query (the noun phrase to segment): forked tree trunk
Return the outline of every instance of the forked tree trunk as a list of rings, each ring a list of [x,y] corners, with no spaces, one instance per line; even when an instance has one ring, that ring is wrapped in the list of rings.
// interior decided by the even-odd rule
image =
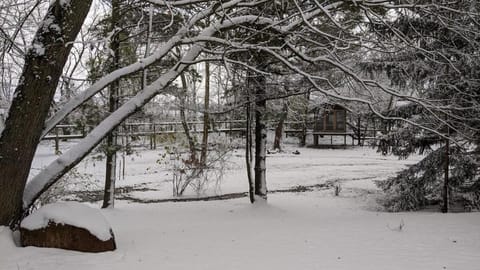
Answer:
[[[255,193],[256,197],[265,200],[267,199],[266,174],[266,154],[267,132],[265,117],[266,115],[266,78],[262,75],[258,75],[252,79],[255,91],[255,161],[255,166],[254,170],[255,174]]]
[[[49,108],[54,96],[58,81],[75,39],[90,8],[91,0],[72,0],[68,2],[57,0],[52,3],[34,38],[32,46],[27,53],[24,66],[6,122],[5,127],[0,139],[0,225],[14,225],[13,222],[18,219],[22,209],[22,197],[32,161],[39,141]]]

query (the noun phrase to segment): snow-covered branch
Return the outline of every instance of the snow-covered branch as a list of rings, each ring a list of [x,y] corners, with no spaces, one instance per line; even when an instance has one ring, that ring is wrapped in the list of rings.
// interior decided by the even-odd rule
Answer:
[[[80,142],[58,158],[49,165],[33,178],[27,185],[24,192],[24,208],[30,207],[43,191],[47,189],[68,171],[81,161],[108,133],[111,130],[122,123],[126,118],[134,113],[165,88],[169,84],[179,76],[188,66],[186,63],[193,61],[202,51],[203,44],[199,43],[192,46],[177,65],[172,68],[120,107],[113,113],[105,119],[96,127]],[[247,23],[263,25],[273,23],[272,19],[249,15],[245,15],[214,24],[201,32],[199,36],[212,36],[219,30]]]

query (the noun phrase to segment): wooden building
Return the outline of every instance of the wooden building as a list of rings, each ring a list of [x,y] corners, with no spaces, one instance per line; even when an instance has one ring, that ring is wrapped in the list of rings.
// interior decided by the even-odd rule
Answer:
[[[342,106],[337,104],[331,105],[323,105],[320,107],[318,107],[313,110],[314,118],[313,132],[314,146],[319,146],[319,137],[330,136],[330,145],[334,146],[333,145],[333,138],[338,136],[343,137],[343,145],[346,146],[347,142],[347,136],[352,137],[352,141],[353,143],[354,132],[350,129],[348,120],[350,112],[349,110]]]
[[[363,145],[366,140],[375,141],[376,139],[377,132],[381,131],[385,124],[381,124],[383,120],[370,113],[362,114],[357,112],[353,112],[341,105],[337,104],[323,104],[318,106],[311,111],[313,115],[313,142],[314,146],[325,146],[329,147],[342,146],[347,146],[347,138],[351,138],[350,142],[353,145]],[[324,139],[321,144],[319,138],[330,137],[330,139],[327,144]],[[338,140],[334,144],[334,138],[340,138],[341,145]]]

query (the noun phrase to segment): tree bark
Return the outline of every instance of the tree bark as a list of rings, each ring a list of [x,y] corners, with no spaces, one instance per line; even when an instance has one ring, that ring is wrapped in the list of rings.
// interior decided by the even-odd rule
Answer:
[[[254,173],[255,179],[255,193],[256,197],[266,200],[267,199],[266,176],[266,153],[267,131],[265,120],[266,108],[266,78],[262,75],[258,75],[253,78],[255,93],[255,163]]]
[[[281,114],[280,113],[280,118],[275,130],[275,135],[273,149],[276,150],[282,151],[281,145],[283,133],[284,125],[284,123],[287,117],[288,113],[288,108],[287,101],[284,101]]]
[[[209,62],[205,62],[205,86],[204,107],[203,124],[202,145],[200,161],[202,167],[206,166],[208,146],[208,141],[209,119],[209,115],[208,110],[209,112],[210,92],[210,69]]]
[[[114,129],[107,135],[105,152],[106,158],[106,163],[105,184],[102,208],[114,208],[115,184],[116,184],[117,144],[117,137]],[[109,48],[113,51],[113,58],[110,67],[110,72],[116,71],[119,67],[120,59],[120,53],[119,34],[118,30],[120,22],[120,4],[119,0],[112,0],[111,31],[115,31]],[[109,92],[109,112],[112,113],[118,108],[118,97],[120,85],[120,81],[116,80],[110,85]]]
[[[251,107],[252,107],[250,103],[250,93],[247,94],[246,117],[246,138],[245,157],[247,173],[247,175],[249,186],[249,198],[251,203],[255,203],[255,185],[254,180],[252,176],[251,164],[252,162],[252,146],[251,117]]]
[[[51,4],[44,19],[35,35],[32,46],[27,53],[24,66],[6,122],[5,127],[0,139],[0,225],[14,225],[14,221],[18,220],[22,209],[22,196],[30,168],[53,97],[61,74],[68,57],[74,41],[82,25],[91,5],[91,0],[73,0],[66,4],[58,0]]]

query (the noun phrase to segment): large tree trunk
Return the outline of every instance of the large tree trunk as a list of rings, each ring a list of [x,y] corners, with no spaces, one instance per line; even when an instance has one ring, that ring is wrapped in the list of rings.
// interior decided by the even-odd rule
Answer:
[[[105,152],[106,158],[106,163],[105,184],[102,208],[114,208],[115,184],[116,184],[117,144],[117,138],[115,130],[113,130],[107,135],[106,142],[106,148]],[[113,36],[110,48],[113,52],[113,56],[112,63],[109,70],[112,72],[119,68],[120,56],[119,31],[118,33],[120,18],[120,4],[119,0],[112,0],[111,31],[116,31]],[[118,108],[118,97],[120,85],[120,81],[116,80],[110,85],[109,92],[109,112],[112,113]]]
[[[32,161],[48,112],[49,108],[54,96],[58,81],[75,39],[90,8],[91,0],[71,0],[67,5],[63,1],[57,0],[52,3],[34,38],[32,46],[26,56],[24,68],[5,124],[5,128],[0,139],[0,225],[13,225],[12,221],[18,219],[22,209],[22,197]]]
[[[266,78],[262,75],[258,75],[253,78],[255,93],[255,162],[255,166],[254,170],[255,174],[255,196],[266,201],[267,198],[266,177],[266,153],[267,131],[265,120],[266,110]]]

